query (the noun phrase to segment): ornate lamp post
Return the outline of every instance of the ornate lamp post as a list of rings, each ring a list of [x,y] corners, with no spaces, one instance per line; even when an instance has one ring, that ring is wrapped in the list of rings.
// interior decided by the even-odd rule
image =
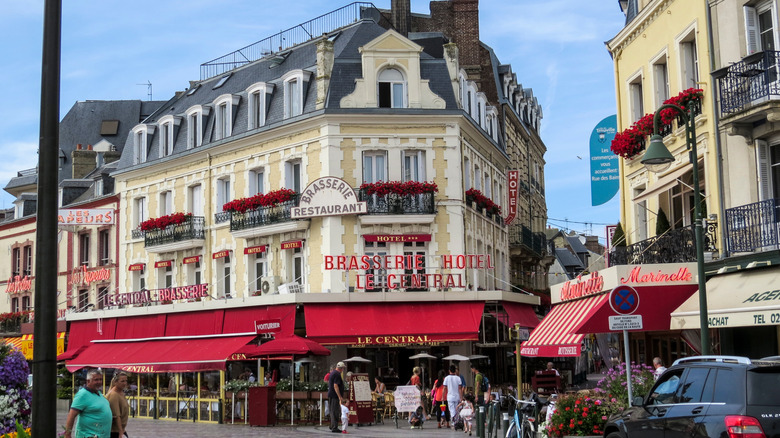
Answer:
[[[693,179],[695,227],[695,241],[698,276],[700,327],[701,333],[702,355],[710,355],[710,346],[706,289],[706,282],[704,266],[704,247],[703,224],[701,201],[701,193],[699,185],[697,146],[696,139],[694,106],[689,104],[690,108],[687,112],[677,105],[671,104],[664,104],[654,113],[654,129],[649,144],[641,162],[650,171],[656,173],[668,169],[674,160],[673,156],[666,147],[659,132],[660,113],[666,109],[672,109],[678,113],[684,122],[686,137],[686,145],[689,151],[689,158],[692,165]]]

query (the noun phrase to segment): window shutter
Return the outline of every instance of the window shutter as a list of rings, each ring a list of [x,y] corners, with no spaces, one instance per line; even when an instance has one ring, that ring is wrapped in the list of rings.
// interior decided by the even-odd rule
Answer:
[[[772,198],[770,173],[769,152],[769,146],[765,140],[755,139],[756,151],[759,200],[763,201]]]
[[[745,24],[747,51],[748,55],[758,52],[760,50],[759,43],[759,39],[758,16],[755,8],[751,6],[744,6]]]

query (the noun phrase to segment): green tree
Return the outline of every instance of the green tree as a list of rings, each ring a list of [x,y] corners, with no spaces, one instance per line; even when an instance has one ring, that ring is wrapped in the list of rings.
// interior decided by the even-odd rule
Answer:
[[[659,236],[667,232],[671,227],[667,217],[663,209],[659,208],[657,216],[656,225],[656,235]]]
[[[618,222],[617,226],[614,233],[611,243],[612,247],[626,247],[626,240],[624,231],[620,222]]]

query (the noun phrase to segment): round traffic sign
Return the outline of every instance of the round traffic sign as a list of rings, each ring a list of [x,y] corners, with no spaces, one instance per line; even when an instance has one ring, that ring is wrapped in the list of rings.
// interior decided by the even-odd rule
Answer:
[[[618,286],[611,291],[609,297],[610,305],[615,312],[619,314],[628,315],[633,313],[638,309],[639,301],[639,296],[636,290],[629,286]]]

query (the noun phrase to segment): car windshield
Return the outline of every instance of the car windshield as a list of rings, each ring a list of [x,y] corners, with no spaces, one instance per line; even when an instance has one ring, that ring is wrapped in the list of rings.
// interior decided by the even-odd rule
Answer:
[[[752,369],[748,374],[747,382],[748,388],[747,393],[749,405],[780,406],[780,401],[777,394],[777,388],[780,387],[780,367],[771,367],[763,368]]]

